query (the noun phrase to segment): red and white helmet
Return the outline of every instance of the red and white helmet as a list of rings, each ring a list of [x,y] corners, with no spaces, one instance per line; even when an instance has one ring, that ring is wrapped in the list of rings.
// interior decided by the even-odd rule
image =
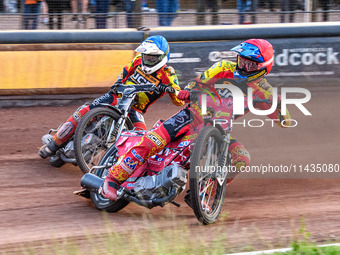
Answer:
[[[230,50],[237,52],[237,65],[234,73],[234,77],[237,82],[241,82],[247,80],[249,81],[257,79],[267,74],[271,71],[273,63],[273,48],[271,44],[267,41],[263,39],[250,39],[243,42]]]

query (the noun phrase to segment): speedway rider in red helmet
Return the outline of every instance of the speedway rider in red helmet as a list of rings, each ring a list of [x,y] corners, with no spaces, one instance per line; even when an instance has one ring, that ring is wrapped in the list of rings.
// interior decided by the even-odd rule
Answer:
[[[179,99],[189,102],[190,94],[190,90],[200,87],[211,88],[216,82],[232,84],[240,88],[246,96],[248,87],[253,88],[253,95],[261,99],[272,99],[272,87],[263,77],[271,71],[273,60],[273,47],[268,41],[261,39],[250,39],[231,49],[237,53],[237,63],[223,60],[215,64],[192,82],[189,83],[185,90],[180,91],[178,95]],[[120,184],[124,182],[127,178],[151,156],[156,154],[164,148],[168,143],[177,139],[185,134],[190,128],[190,124],[194,124],[203,120],[200,115],[197,119],[195,114],[190,114],[197,110],[189,105],[167,120],[155,129],[145,134],[142,138],[141,142],[129,149],[125,155],[119,158],[118,162],[109,171],[99,192],[106,198],[115,201],[117,198],[117,190]],[[232,137],[229,149],[232,160],[232,164],[239,171],[250,163],[250,155],[243,145]],[[280,110],[280,98],[279,96],[277,110],[268,116],[281,127],[285,127],[289,126],[290,115],[287,110],[287,115],[283,116]],[[262,110],[266,110],[271,108],[271,103],[259,103],[254,106]],[[236,176],[228,175],[228,183]]]
[[[273,50],[272,46],[268,41],[260,39],[250,39],[231,49],[233,51],[237,52],[237,63],[235,71],[233,73],[236,82],[248,81],[252,81],[264,76],[270,72],[272,68],[273,62]]]
[[[118,84],[125,84],[127,85],[145,83],[153,83],[159,88],[157,92],[150,92],[140,93],[137,99],[129,113],[129,115],[134,127],[146,130],[146,126],[144,121],[143,114],[147,112],[149,106],[165,95],[166,88],[169,86],[174,87],[175,93],[168,93],[174,105],[181,106],[185,103],[176,97],[180,89],[177,77],[173,68],[166,65],[170,57],[170,48],[166,39],[162,36],[157,35],[146,38],[135,51],[139,53],[127,66],[125,66],[119,75],[117,82],[112,86],[112,90]],[[76,110],[63,125],[59,128],[57,133],[52,138],[48,144],[42,146],[39,150],[39,157],[46,158],[54,155],[58,149],[66,143],[73,135],[80,119],[90,110],[100,105],[100,103],[104,103],[113,105],[117,105],[117,97],[113,92],[109,92],[93,101],[90,105],[85,104]]]

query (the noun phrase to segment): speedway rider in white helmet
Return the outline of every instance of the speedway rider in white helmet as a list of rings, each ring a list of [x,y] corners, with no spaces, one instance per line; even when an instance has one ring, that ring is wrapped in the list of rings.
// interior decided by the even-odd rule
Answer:
[[[55,155],[56,151],[65,144],[73,135],[80,119],[90,110],[96,107],[101,103],[117,105],[117,95],[111,91],[119,84],[124,84],[126,85],[152,83],[159,87],[158,92],[150,92],[140,93],[129,114],[129,116],[135,127],[146,130],[146,126],[144,121],[143,114],[146,113],[150,105],[166,94],[166,90],[169,86],[174,89],[174,93],[168,93],[173,103],[177,106],[182,106],[185,102],[178,99],[177,95],[180,90],[177,77],[174,69],[166,64],[170,56],[170,49],[167,40],[162,36],[157,35],[149,37],[139,45],[135,51],[139,53],[128,65],[124,67],[119,76],[117,81],[109,92],[102,96],[96,99],[90,104],[85,104],[76,110],[60,128],[48,144],[42,146],[39,150],[39,154],[43,159]],[[50,161],[55,159],[51,157]]]

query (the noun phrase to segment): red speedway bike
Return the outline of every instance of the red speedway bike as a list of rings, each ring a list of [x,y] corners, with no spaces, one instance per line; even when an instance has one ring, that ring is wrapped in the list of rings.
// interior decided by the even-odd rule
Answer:
[[[74,194],[89,196],[96,208],[110,212],[117,212],[132,202],[151,209],[156,206],[164,206],[169,203],[180,206],[174,199],[184,190],[189,182],[189,193],[188,198],[190,205],[199,221],[204,224],[210,224],[216,221],[221,211],[225,196],[228,168],[231,163],[231,158],[228,152],[233,116],[232,98],[221,98],[221,101],[207,97],[207,114],[201,124],[194,127],[180,139],[169,143],[162,151],[151,157],[123,183],[117,193],[118,201],[111,201],[98,194],[98,190],[109,170],[129,148],[140,141],[145,132],[139,131],[123,131],[119,137],[115,145],[109,148],[101,159],[98,165],[93,167],[90,172],[84,175],[81,181],[81,186],[86,189]],[[198,92],[196,102],[191,102],[190,107],[199,107],[202,92]],[[158,121],[154,127],[162,123]]]

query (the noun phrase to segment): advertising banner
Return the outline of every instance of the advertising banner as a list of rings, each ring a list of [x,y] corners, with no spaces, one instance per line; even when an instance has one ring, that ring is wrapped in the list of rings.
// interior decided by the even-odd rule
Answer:
[[[267,76],[269,81],[275,86],[287,85],[292,86],[304,84],[312,84],[316,85],[321,82],[324,85],[336,85],[340,74],[340,58],[339,54],[340,50],[340,38],[310,38],[288,39],[275,39],[267,40],[273,45],[274,51],[274,64],[271,73]],[[235,61],[235,54],[229,50],[243,41],[213,41],[215,42],[187,43],[171,43],[171,58],[168,64],[175,68],[179,78],[182,88],[189,81],[209,68],[215,63],[222,60],[228,60]]]

